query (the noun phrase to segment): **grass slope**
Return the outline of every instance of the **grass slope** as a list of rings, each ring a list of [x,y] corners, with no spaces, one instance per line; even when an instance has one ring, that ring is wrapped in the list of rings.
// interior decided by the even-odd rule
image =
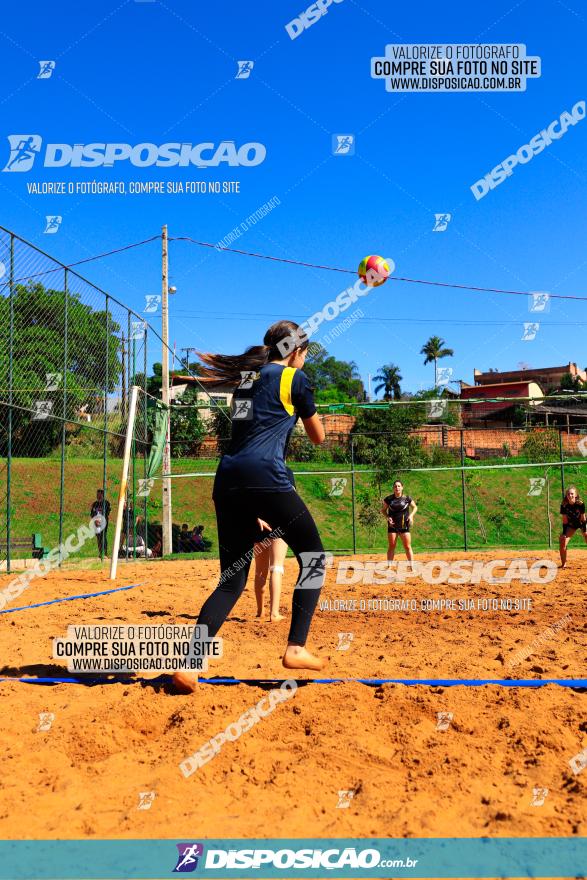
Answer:
[[[471,470],[466,476],[468,549],[493,547],[549,546],[549,512],[555,547],[560,529],[559,507],[561,494],[560,467],[551,465],[547,475],[544,467],[485,471]],[[462,549],[464,539],[461,473],[457,472],[410,473],[404,474],[405,489],[419,504],[413,536],[414,549]],[[41,532],[45,547],[56,547],[59,541],[60,483],[60,460],[48,459],[15,459],[12,463],[12,539],[28,538],[32,532]],[[293,471],[301,472],[296,478],[298,490],[312,511],[327,549],[351,551],[353,547],[351,475],[340,496],[331,496],[333,472],[345,470],[348,466],[311,463],[291,463]],[[94,458],[73,458],[65,463],[63,509],[63,540],[87,520],[96,489],[105,484],[102,461]],[[191,527],[203,523],[214,554],[217,548],[214,511],[211,496],[213,477],[202,476],[173,479],[173,521],[178,528],[184,521]],[[374,530],[368,530],[358,521],[359,503],[357,499],[356,551],[382,550],[386,545],[386,528],[382,516]],[[109,543],[113,537],[113,522],[120,481],[121,461],[112,458],[108,463],[106,486],[112,509]],[[216,461],[185,459],[173,462],[173,473],[215,473]],[[148,522],[161,522],[161,483],[157,480],[146,505]],[[375,492],[374,474],[356,472],[355,489],[358,500],[367,491]],[[587,496],[586,472],[579,467],[566,466],[566,484],[576,480],[580,490]],[[537,495],[529,495],[530,479],[546,477],[548,481]],[[96,556],[96,543],[90,540],[78,555],[86,558]],[[144,499],[137,499],[135,511],[144,514]],[[390,491],[394,475],[390,475],[386,493]],[[318,470],[325,473],[314,475],[307,472]],[[6,523],[0,523],[4,534]]]

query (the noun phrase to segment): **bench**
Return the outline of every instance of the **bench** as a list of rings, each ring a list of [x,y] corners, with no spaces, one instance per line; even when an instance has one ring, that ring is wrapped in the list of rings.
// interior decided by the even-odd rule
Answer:
[[[41,533],[33,533],[30,539],[15,539],[10,542],[10,550],[15,550],[30,549],[33,558],[42,559],[49,553],[48,549],[43,546]],[[0,552],[6,552],[7,548],[7,543],[0,543]]]

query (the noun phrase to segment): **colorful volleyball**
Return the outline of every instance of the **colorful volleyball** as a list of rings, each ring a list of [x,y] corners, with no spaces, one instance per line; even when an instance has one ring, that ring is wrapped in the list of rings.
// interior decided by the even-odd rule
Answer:
[[[367,286],[377,287],[385,282],[389,276],[390,272],[390,268],[388,263],[383,257],[376,255],[371,255],[364,258],[361,262],[358,269],[358,274]]]

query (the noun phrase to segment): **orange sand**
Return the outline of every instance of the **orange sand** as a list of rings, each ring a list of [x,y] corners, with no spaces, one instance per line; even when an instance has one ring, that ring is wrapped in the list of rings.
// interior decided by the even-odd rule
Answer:
[[[265,693],[259,685],[201,686],[193,697],[172,695],[160,676],[149,683],[38,686],[14,682],[0,682],[0,737],[5,764],[0,796],[0,835],[5,838],[199,837],[492,836],[586,835],[587,831],[586,774],[573,775],[567,760],[587,746],[586,695],[553,685],[536,690],[497,687],[467,688],[301,684],[296,694],[186,780],[177,765],[254,704]],[[531,595],[534,607],[530,613],[316,613],[309,645],[331,659],[325,674],[335,677],[504,677],[504,656],[529,644],[547,627],[570,612],[573,623],[519,666],[520,677],[583,676],[585,669],[587,633],[582,588],[587,580],[587,564],[570,554],[570,568],[547,587],[521,585],[432,588],[418,581],[399,587],[341,587],[328,578],[323,597],[370,596],[410,595]],[[0,616],[2,631],[1,675],[68,675],[51,657],[51,639],[72,623],[192,622],[216,575],[217,563],[197,559],[170,563],[152,562],[121,566],[118,585],[141,581],[143,586],[127,592]],[[224,657],[206,674],[287,678],[279,662],[289,624],[255,620],[251,585],[222,630]],[[67,571],[36,580],[17,605],[109,587],[104,572]],[[530,806],[534,785],[550,789],[542,807]],[[283,607],[288,608],[294,563],[287,561]],[[56,715],[49,732],[37,732],[41,711]],[[349,650],[337,651],[338,632],[354,632]],[[150,810],[138,810],[140,792],[155,791]],[[436,730],[438,712],[454,713],[447,731]],[[355,792],[348,808],[337,808],[339,790]]]

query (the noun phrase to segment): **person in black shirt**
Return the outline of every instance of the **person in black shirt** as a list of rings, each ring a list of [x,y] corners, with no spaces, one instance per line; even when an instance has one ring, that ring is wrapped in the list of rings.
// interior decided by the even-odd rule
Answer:
[[[191,535],[189,531],[188,523],[182,524],[180,532],[178,536],[178,551],[181,553],[187,553],[192,551],[191,543]]]
[[[571,538],[577,529],[581,530],[587,543],[587,521],[585,509],[585,503],[581,501],[579,494],[575,486],[570,486],[566,492],[560,507],[560,513],[562,517],[562,532],[559,545],[561,561],[561,568],[565,568],[567,559],[567,548]]]
[[[400,480],[396,480],[393,485],[393,493],[383,499],[382,512],[386,516],[388,524],[388,545],[387,560],[393,562],[398,535],[399,535],[406,552],[407,560],[413,561],[413,553],[411,545],[411,528],[417,508],[415,501],[409,496],[403,494],[403,485]]]
[[[290,633],[282,661],[285,668],[321,670],[325,663],[306,649],[305,644],[324,578],[326,558],[318,530],[310,512],[293,487],[284,461],[287,439],[298,418],[302,420],[307,435],[314,444],[321,444],[325,438],[324,428],[317,413],[308,377],[302,372],[309,341],[299,338],[297,323],[280,320],[266,331],[262,346],[253,346],[240,355],[201,354],[203,376],[234,385],[232,429],[230,446],[218,465],[213,491],[217,520],[221,574],[218,586],[202,606],[197,623],[208,627],[208,636],[215,636],[245,588],[255,544],[259,539],[259,518],[290,546],[299,563],[299,576],[293,592]],[[193,691],[196,685],[186,673],[174,673],[174,683],[178,689]],[[294,345],[284,347],[284,341],[295,339]],[[312,582],[306,577],[311,570]]]
[[[96,498],[91,507],[90,515],[91,519],[95,520],[94,525],[97,541],[99,555],[101,559],[108,553],[107,536],[107,531],[109,518],[111,507],[110,502],[105,499],[103,489],[97,489]]]

